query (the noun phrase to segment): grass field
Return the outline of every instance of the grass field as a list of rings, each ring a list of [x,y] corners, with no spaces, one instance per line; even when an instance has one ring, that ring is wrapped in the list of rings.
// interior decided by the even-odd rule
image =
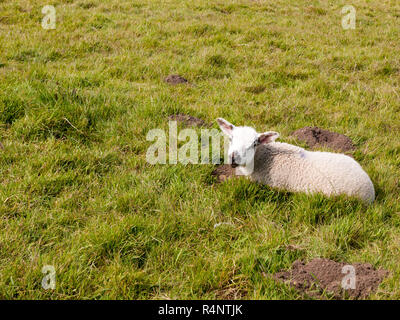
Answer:
[[[375,267],[390,270],[390,275],[370,298],[400,299],[400,41],[400,3],[394,0],[344,1],[275,0],[265,1],[238,0],[212,1],[93,0],[37,1],[1,0],[0,5],[0,142],[5,146],[0,151],[0,298],[11,299],[302,299],[301,295],[286,285],[273,281],[268,275],[291,266],[296,259],[308,260],[317,257],[349,262],[369,262]],[[153,143],[145,140],[147,132],[154,128],[168,129],[168,116],[177,113],[191,114],[215,125],[215,117],[223,117],[235,124],[255,126],[259,131],[274,130],[281,134],[280,141],[303,145],[289,135],[303,126],[317,126],[349,136],[358,148],[353,154],[374,181],[377,198],[370,208],[344,197],[334,199],[281,192],[238,178],[217,184],[212,176],[214,165],[151,165],[146,162],[146,150]],[[345,4],[356,7],[356,30],[343,30],[341,9]],[[41,286],[43,265],[53,265],[56,272],[56,289],[47,291]],[[42,29],[42,9],[46,4],[56,7],[56,29]],[[163,81],[168,74],[181,74],[191,83],[172,87]]]

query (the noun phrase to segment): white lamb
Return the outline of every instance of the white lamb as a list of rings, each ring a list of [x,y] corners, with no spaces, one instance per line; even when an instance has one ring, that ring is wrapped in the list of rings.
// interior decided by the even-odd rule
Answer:
[[[276,132],[270,131],[259,134],[252,127],[238,127],[219,117],[217,121],[223,133],[227,135],[230,141],[228,153],[228,161],[233,167],[237,167],[236,174],[249,176],[253,180],[276,188],[295,192],[322,193],[329,196],[343,194],[359,198],[369,204],[373,202],[375,197],[374,187],[368,175],[354,159],[343,154],[324,152],[312,152],[296,146],[285,143],[274,142],[280,135]]]

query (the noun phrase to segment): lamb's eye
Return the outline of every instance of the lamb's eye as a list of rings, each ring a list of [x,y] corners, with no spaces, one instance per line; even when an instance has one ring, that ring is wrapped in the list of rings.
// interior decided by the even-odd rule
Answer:
[[[252,148],[255,148],[257,145],[257,141],[253,142],[249,147],[247,147],[248,150]]]

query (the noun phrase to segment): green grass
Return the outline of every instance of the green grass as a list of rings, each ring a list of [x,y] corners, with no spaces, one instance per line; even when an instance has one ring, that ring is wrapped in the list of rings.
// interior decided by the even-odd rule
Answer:
[[[4,146],[0,156],[0,299],[52,299],[212,299],[231,298],[254,299],[301,299],[301,295],[285,285],[273,282],[268,275],[291,266],[296,259],[308,260],[319,257],[351,262],[366,262],[392,272],[371,299],[400,299],[400,82],[399,43],[400,4],[394,0],[315,1],[297,0],[260,1],[240,0],[209,1],[93,0],[36,1],[2,0],[0,7],[0,140]],[[211,165],[151,165],[146,162],[147,132],[154,128],[168,129],[168,114],[187,113],[212,123],[216,117],[223,117],[236,124],[281,132],[281,141],[302,145],[289,136],[291,132],[304,126],[313,125],[348,135],[356,145],[355,157],[370,175],[377,192],[377,200],[369,207],[344,197],[333,199],[280,192],[241,179],[214,185]],[[342,30],[340,8],[351,3],[357,10],[356,30]],[[58,12],[56,30],[45,30],[41,28],[42,6],[53,4]],[[54,265],[56,272],[56,290],[44,290],[41,286],[43,265]],[[183,75],[192,85],[169,86],[162,79],[171,73]]]

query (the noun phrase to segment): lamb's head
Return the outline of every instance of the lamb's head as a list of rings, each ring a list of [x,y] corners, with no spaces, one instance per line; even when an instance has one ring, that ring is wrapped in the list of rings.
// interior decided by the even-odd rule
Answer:
[[[223,133],[228,136],[230,142],[228,152],[228,163],[230,163],[232,167],[243,166],[247,166],[253,162],[255,151],[260,144],[264,144],[272,142],[280,135],[276,132],[270,131],[262,133],[258,133],[255,129],[245,126],[235,126],[222,118],[218,118],[217,121]]]

